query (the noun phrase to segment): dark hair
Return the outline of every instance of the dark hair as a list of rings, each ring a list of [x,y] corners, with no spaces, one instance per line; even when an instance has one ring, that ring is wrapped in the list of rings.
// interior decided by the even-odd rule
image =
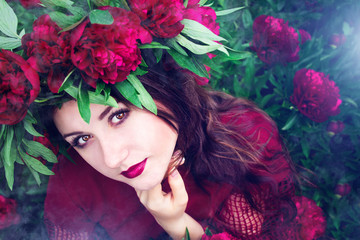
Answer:
[[[250,120],[235,124],[222,122],[221,117],[231,114],[234,120],[248,112],[255,112],[262,117],[257,121],[266,121],[271,127],[269,135],[277,131],[276,124],[266,113],[247,100],[231,96],[222,92],[215,91],[199,86],[194,79],[194,75],[181,70],[172,69],[171,71],[160,69],[156,69],[141,77],[141,81],[152,97],[167,107],[171,114],[159,111],[158,116],[169,122],[175,122],[178,127],[178,138],[176,149],[182,151],[186,160],[185,167],[193,177],[196,183],[202,187],[205,180],[220,183],[227,183],[234,186],[243,193],[245,198],[252,207],[260,211],[252,194],[257,186],[265,182],[271,186],[275,195],[279,192],[275,180],[265,175],[261,176],[254,173],[260,170],[268,172],[270,176],[284,170],[278,166],[276,159],[284,156],[295,176],[294,182],[297,183],[295,169],[284,146],[281,151],[272,153],[270,159],[264,159],[265,146],[259,146],[244,134],[247,130],[255,128],[258,123]],[[265,165],[264,161],[270,164]]]

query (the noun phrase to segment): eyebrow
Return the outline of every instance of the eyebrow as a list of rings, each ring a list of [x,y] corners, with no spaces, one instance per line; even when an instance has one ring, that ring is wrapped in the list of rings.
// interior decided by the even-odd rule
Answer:
[[[67,133],[69,134],[64,134],[63,137],[64,139],[68,137],[73,135],[77,135],[84,134],[84,132],[78,131],[74,131],[76,132]]]
[[[112,108],[113,107],[109,106],[100,114],[98,119],[101,120],[109,113]]]

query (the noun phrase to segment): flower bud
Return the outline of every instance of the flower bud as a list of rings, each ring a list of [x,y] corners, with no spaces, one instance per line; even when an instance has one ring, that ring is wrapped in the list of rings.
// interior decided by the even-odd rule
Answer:
[[[334,194],[340,195],[342,197],[350,193],[351,191],[351,187],[348,183],[344,183],[342,184],[338,184],[335,188],[334,192],[336,193]]]
[[[326,129],[328,134],[330,135],[328,136],[334,136],[334,135],[339,133],[342,132],[345,126],[343,122],[341,121],[332,121],[330,122],[329,122]]]
[[[346,42],[346,38],[344,34],[333,34],[330,39],[329,42],[330,46],[334,48],[336,48],[342,45]]]

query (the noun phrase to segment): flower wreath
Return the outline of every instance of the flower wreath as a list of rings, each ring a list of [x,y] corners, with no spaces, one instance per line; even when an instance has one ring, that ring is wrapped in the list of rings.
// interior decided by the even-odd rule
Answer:
[[[218,42],[226,40],[219,36],[219,25],[215,22],[216,14],[214,10],[205,4],[205,0],[122,0],[88,0],[73,2],[69,0],[33,0],[24,7],[35,7],[44,14],[37,17],[33,24],[32,32],[26,33],[24,29],[18,33],[18,18],[14,11],[5,0],[0,0],[0,88],[0,167],[4,168],[6,178],[9,188],[13,188],[15,163],[27,166],[39,185],[41,183],[39,173],[46,175],[54,174],[38,158],[44,159],[48,162],[56,163],[57,157],[45,141],[41,140],[44,136],[39,129],[37,118],[31,111],[30,105],[46,104],[67,93],[77,100],[79,113],[86,122],[90,122],[90,102],[117,107],[117,103],[110,95],[110,86],[115,87],[126,99],[139,108],[145,108],[156,114],[156,105],[137,77],[146,73],[148,67],[143,56],[143,50],[150,51],[159,62],[165,50],[179,66],[192,72],[202,78],[210,78],[204,64],[212,66],[210,51],[218,54],[229,55],[227,48]],[[230,13],[241,8],[226,11]],[[16,6],[14,2],[8,1],[12,5]]]

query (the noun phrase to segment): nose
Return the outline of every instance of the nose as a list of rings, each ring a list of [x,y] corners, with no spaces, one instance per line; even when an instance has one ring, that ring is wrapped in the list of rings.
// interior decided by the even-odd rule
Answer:
[[[103,158],[104,163],[107,167],[112,168],[116,168],[120,166],[123,161],[127,158],[129,154],[129,150],[126,144],[126,143],[121,142],[117,141],[107,141],[102,144]]]

